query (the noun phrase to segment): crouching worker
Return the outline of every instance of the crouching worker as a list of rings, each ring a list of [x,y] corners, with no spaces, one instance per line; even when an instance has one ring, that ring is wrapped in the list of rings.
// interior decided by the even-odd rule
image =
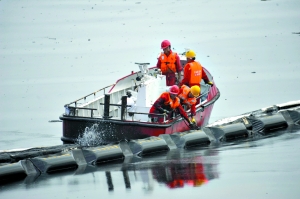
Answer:
[[[179,92],[179,87],[176,85],[174,85],[170,87],[169,92],[166,92],[162,93],[160,97],[158,98],[150,109],[149,113],[159,114],[165,114],[166,120],[170,120],[172,116],[174,111],[178,111],[181,116],[188,122],[190,128],[192,129],[196,129],[197,127],[191,122],[190,121],[186,113],[180,103],[180,101],[178,97],[177,96]],[[150,114],[149,117],[150,117],[152,122],[163,122],[164,120],[164,116],[152,115]]]
[[[186,106],[187,107],[186,110],[190,109],[191,115],[190,121],[193,123],[196,123],[196,121],[194,117],[196,114],[196,109],[197,99],[196,99],[200,94],[200,87],[196,85],[191,87],[191,88],[185,85],[183,85],[180,89],[178,96],[181,104]]]

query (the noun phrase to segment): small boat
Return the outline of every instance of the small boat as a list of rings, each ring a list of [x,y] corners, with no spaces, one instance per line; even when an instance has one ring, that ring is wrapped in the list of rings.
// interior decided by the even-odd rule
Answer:
[[[189,130],[189,127],[185,120],[179,115],[173,115],[173,118],[168,120],[166,118],[162,123],[152,122],[149,118],[149,110],[153,104],[161,94],[167,90],[165,75],[162,75],[160,70],[155,67],[148,68],[149,63],[136,63],[139,68],[139,72],[134,72],[117,80],[116,83],[91,93],[65,105],[65,112],[59,117],[62,121],[63,129],[63,135],[60,139],[65,143],[75,143],[86,134],[91,131],[91,139],[95,139],[97,143],[106,144],[124,140],[141,139],[162,134],[172,134],[176,132],[183,132]],[[201,88],[200,103],[196,107],[196,125],[201,128],[207,125],[215,102],[219,99],[220,93],[211,74],[204,68],[209,80],[214,82],[214,86],[206,85],[202,79]],[[186,63],[186,58],[184,53],[179,56],[183,67]],[[190,115],[190,110],[186,110],[188,115]]]

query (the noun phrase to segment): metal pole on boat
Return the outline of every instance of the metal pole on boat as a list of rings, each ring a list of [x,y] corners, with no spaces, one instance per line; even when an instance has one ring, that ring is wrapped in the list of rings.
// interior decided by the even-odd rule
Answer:
[[[125,120],[125,117],[127,105],[127,96],[122,96],[121,101],[121,120]]]
[[[110,102],[110,94],[105,94],[104,103],[104,113],[103,118],[109,118],[109,114]]]

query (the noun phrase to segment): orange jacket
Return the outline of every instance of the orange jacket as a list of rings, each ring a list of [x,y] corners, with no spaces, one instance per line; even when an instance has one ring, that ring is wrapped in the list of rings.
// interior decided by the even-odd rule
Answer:
[[[177,54],[173,52],[170,53],[169,56],[166,55],[162,52],[159,58],[161,64],[160,68],[162,72],[163,75],[164,73],[164,75],[168,73],[176,73],[177,69],[176,71],[176,58]]]
[[[195,97],[188,97],[189,94],[191,89],[188,86],[184,85],[180,88],[180,90],[178,96],[180,99],[182,104],[189,106],[187,107],[191,109],[191,113],[193,117],[196,113],[196,103],[197,101]]]
[[[169,92],[165,92],[161,94],[161,95],[154,103],[150,109],[149,113],[161,113],[161,109],[165,109],[171,112],[175,110],[175,108],[186,121],[189,121],[188,117],[186,113],[182,107],[180,103],[180,100],[177,96],[173,101],[171,98]]]
[[[202,78],[202,70],[203,72],[201,64],[198,62],[191,62],[193,63],[189,63],[190,67],[190,76],[189,85],[193,85],[199,83],[200,83],[200,82]]]
[[[170,108],[174,110],[175,109],[180,105],[180,101],[178,97],[176,97],[173,101],[171,98],[169,92],[164,92],[161,96],[162,98],[163,94],[166,100],[164,101],[164,105],[166,106],[170,106]]]
[[[195,85],[201,86],[200,85],[200,81],[201,83],[202,77],[205,81],[209,81],[207,76],[200,63],[195,61],[191,61],[186,64],[184,68],[184,75],[183,79],[181,83],[181,85],[183,84],[187,85],[191,87]]]

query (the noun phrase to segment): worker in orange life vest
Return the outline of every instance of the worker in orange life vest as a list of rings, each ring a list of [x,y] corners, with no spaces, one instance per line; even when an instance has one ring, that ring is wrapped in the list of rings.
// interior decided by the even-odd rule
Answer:
[[[166,76],[166,85],[169,86],[175,85],[177,83],[176,80],[179,82],[181,79],[182,65],[181,67],[180,59],[177,53],[171,51],[171,44],[168,40],[164,40],[161,44],[161,49],[163,49],[163,51],[160,55],[158,59],[157,66],[157,68],[161,69],[162,73],[162,74]],[[175,72],[176,74],[177,72],[177,78],[176,76]]]
[[[200,83],[202,79],[203,79],[205,83],[210,85],[213,86],[213,82],[210,81],[207,76],[205,72],[202,67],[202,66],[199,62],[195,61],[196,57],[196,53],[192,50],[188,50],[186,53],[187,64],[184,67],[184,76],[180,84],[180,86],[184,84],[190,87],[196,85],[200,86]]]
[[[166,118],[167,120],[171,118],[173,113],[173,112],[177,110],[182,117],[187,121],[191,129],[196,129],[196,126],[191,122],[190,121],[186,113],[180,103],[180,101],[178,97],[177,96],[179,92],[179,87],[176,85],[174,85],[170,87],[169,92],[165,92],[161,94],[161,95],[155,102],[150,109],[149,113],[164,114],[166,114]],[[150,118],[151,116],[151,121],[154,122],[163,122],[164,116],[149,115]]]
[[[179,91],[178,97],[179,97],[181,104],[186,105],[188,110],[189,109],[190,109],[191,115],[190,121],[194,123],[196,123],[196,121],[194,117],[196,114],[196,105],[197,99],[196,99],[200,94],[200,90],[201,90],[199,86],[197,85],[192,86],[191,88],[185,85],[182,85]]]

